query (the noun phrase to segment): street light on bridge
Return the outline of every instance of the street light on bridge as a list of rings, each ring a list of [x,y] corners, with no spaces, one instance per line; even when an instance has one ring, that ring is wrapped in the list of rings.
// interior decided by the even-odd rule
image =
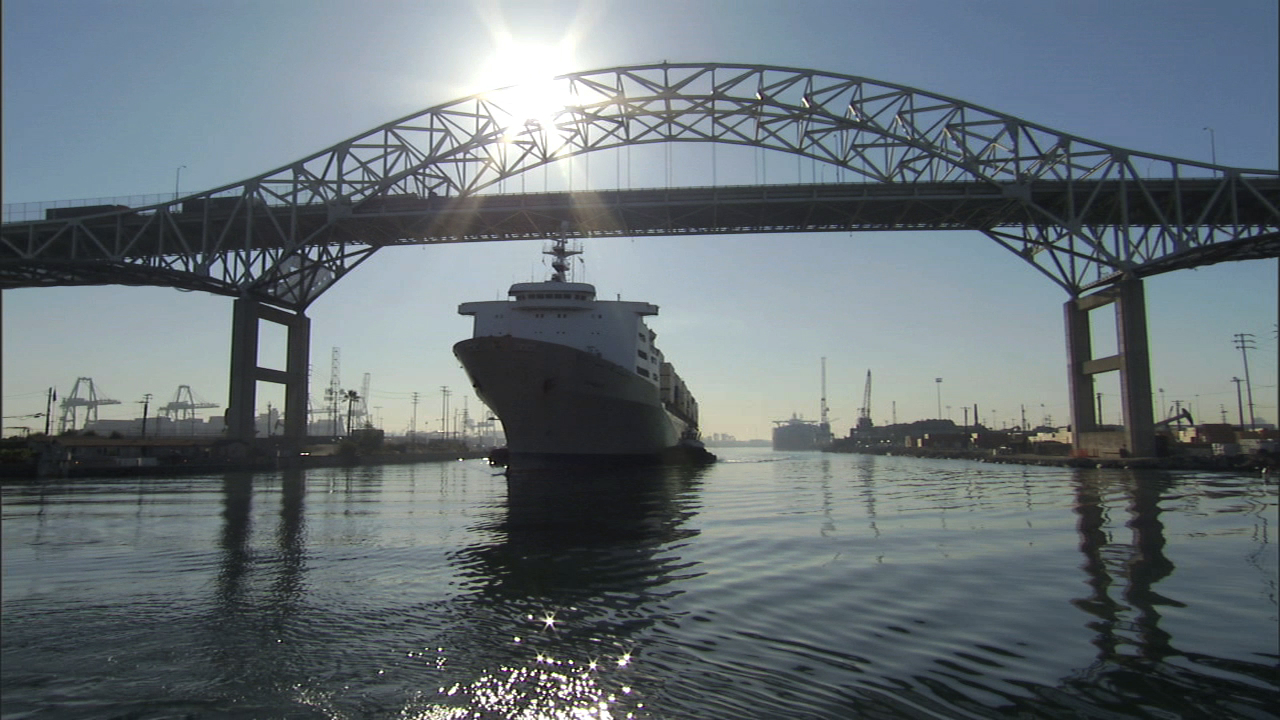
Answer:
[[[1214,128],[1206,126],[1202,129],[1206,131],[1210,134],[1211,144],[1211,161],[1214,166],[1217,165],[1216,154],[1216,137]],[[1215,167],[1213,173],[1216,178],[1218,173]]]

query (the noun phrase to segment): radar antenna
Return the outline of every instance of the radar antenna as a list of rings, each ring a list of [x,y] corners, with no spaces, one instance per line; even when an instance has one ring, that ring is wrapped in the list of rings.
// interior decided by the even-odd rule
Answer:
[[[565,232],[567,222],[562,224],[561,234],[553,241],[553,245],[549,250],[545,250],[543,254],[553,256],[551,265],[553,273],[550,281],[561,283],[567,282],[568,272],[571,268],[570,257],[582,254],[582,250],[578,248],[569,248]]]

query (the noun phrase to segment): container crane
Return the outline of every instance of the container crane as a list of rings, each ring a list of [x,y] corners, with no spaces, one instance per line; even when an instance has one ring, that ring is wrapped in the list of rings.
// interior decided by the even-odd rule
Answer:
[[[871,428],[873,424],[871,418],[871,401],[872,375],[870,369],[868,369],[865,382],[862,406],[859,410],[857,425],[857,429],[862,430]]]
[[[160,412],[166,416],[170,421],[176,423],[184,420],[189,422],[194,430],[194,423],[197,419],[196,410],[217,408],[219,404],[202,401],[195,396],[189,385],[180,385],[174,395],[173,400],[160,408]]]
[[[59,434],[75,429],[77,409],[81,407],[85,408],[84,425],[98,421],[98,407],[102,405],[121,404],[118,400],[99,397],[92,378],[81,377],[76,380],[70,395],[64,398],[60,405],[62,412],[59,425]],[[83,382],[87,396],[81,398],[80,391]]]

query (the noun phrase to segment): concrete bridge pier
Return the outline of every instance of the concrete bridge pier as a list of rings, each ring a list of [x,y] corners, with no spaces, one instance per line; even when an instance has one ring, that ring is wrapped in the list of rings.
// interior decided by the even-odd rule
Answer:
[[[234,302],[230,370],[230,395],[226,417],[228,438],[248,441],[255,437],[256,384],[259,380],[285,385],[284,438],[300,442],[307,436],[307,377],[310,337],[310,319],[300,313],[295,314],[246,298],[239,298]],[[262,319],[287,327],[287,350],[285,371],[258,366],[259,323]]]
[[[1073,431],[1073,449],[1079,456],[1113,456],[1125,454],[1138,457],[1152,457],[1156,451],[1144,290],[1141,278],[1127,277],[1094,294],[1071,299],[1064,306],[1068,356],[1069,398]],[[1119,372],[1123,426],[1119,432],[1101,430],[1095,408],[1093,376],[1104,372]],[[1088,312],[1107,305],[1114,305],[1117,335],[1117,355],[1103,358],[1092,358],[1092,342]]]

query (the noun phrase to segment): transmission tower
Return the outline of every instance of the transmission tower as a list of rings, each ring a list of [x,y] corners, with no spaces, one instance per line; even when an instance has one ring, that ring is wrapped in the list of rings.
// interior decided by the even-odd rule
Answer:
[[[103,405],[121,404],[118,400],[99,397],[92,378],[80,377],[75,382],[71,394],[63,399],[60,405],[62,411],[59,427],[59,434],[75,429],[77,410],[82,407],[86,410],[84,415],[82,427],[98,420],[98,406]],[[87,396],[81,397],[80,391],[83,382]]]
[[[336,437],[341,436],[340,427],[341,416],[340,403],[344,400],[340,385],[340,347],[332,347],[330,384],[326,391],[326,404],[328,408],[331,421],[331,436]]]

